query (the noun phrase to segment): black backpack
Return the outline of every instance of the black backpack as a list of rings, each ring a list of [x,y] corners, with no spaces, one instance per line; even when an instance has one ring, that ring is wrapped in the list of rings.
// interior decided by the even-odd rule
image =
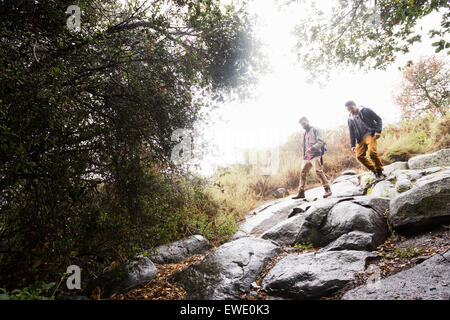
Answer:
[[[326,143],[324,142],[321,147],[320,162],[321,165],[323,165],[323,156],[327,150],[326,145]]]

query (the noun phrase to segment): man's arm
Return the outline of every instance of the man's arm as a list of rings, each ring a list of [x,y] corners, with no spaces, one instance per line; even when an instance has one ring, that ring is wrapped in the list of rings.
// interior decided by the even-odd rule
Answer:
[[[371,109],[366,107],[365,110],[366,115],[365,116],[366,118],[371,120],[375,125],[375,132],[381,133],[382,129],[382,119]]]
[[[304,148],[304,133],[301,133],[300,145],[301,155],[303,157],[305,152],[303,151],[305,151]]]
[[[355,141],[356,137],[355,137],[353,125],[351,119],[348,119],[349,134],[350,138],[350,144],[351,148],[354,148],[356,144]]]
[[[312,128],[315,130],[316,136],[316,142],[315,144],[311,146],[311,148],[313,151],[320,152],[321,150],[322,144],[323,146],[324,141],[321,130],[320,130],[316,128]]]

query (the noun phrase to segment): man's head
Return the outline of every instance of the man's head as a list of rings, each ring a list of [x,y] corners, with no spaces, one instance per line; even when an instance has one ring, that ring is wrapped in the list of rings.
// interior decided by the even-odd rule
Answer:
[[[350,100],[345,103],[345,106],[350,113],[354,115],[358,114],[358,112],[359,110],[354,101]]]
[[[302,117],[299,121],[299,122],[301,125],[305,130],[309,128],[310,127],[309,125],[309,121],[306,117]]]

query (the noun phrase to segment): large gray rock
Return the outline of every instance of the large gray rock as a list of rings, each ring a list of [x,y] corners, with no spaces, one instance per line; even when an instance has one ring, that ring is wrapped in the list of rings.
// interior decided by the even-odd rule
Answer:
[[[156,250],[157,253],[150,258],[153,262],[158,264],[177,263],[191,256],[196,254],[200,254],[205,252],[211,248],[210,242],[201,235],[192,235],[194,236],[168,244],[157,247]]]
[[[306,202],[302,200],[294,200],[289,197],[264,204],[247,214],[245,220],[233,237],[233,240],[249,236],[253,236],[257,237],[280,222],[288,218],[293,209],[300,206]]]
[[[280,198],[285,197],[289,195],[289,192],[284,188],[279,188],[275,190],[272,195],[276,198]]]
[[[357,172],[354,170],[348,169],[350,170],[346,170],[341,173],[342,176],[349,175],[357,175]]]
[[[411,189],[413,185],[412,185],[411,181],[410,181],[406,179],[401,179],[403,180],[398,180],[395,184],[395,189],[400,193],[407,191]]]
[[[410,269],[395,274],[372,284],[361,286],[351,290],[344,294],[342,299],[347,300],[391,300],[395,299],[404,300],[418,299],[429,300],[450,300],[450,249],[445,254],[441,255],[437,254],[418,265]]]
[[[369,233],[358,231],[353,231],[343,235],[336,240],[332,242],[325,247],[319,250],[318,252],[345,250],[372,251],[377,247],[376,246],[373,240],[374,235]]]
[[[392,175],[391,174],[395,171],[408,169],[408,163],[406,162],[395,162],[391,164],[384,166],[384,170],[383,171],[386,176]]]
[[[317,206],[312,206],[305,214],[305,218],[297,236],[296,242],[310,242],[316,247],[322,247],[327,245],[343,235],[352,231],[359,231],[372,234],[374,246],[383,243],[387,236],[387,227],[383,212],[388,205],[390,199],[363,197],[358,197],[353,200],[334,203],[330,202]]]
[[[274,242],[262,239],[248,237],[235,240],[222,245],[209,255],[198,265],[191,266],[186,269],[171,276],[169,280],[179,283],[186,291],[185,299],[215,300],[238,299],[241,295],[249,292],[251,288],[251,284],[257,279],[266,263],[273,258],[280,252],[280,248]]]
[[[408,165],[410,169],[423,169],[438,166],[450,166],[450,148],[446,149],[443,149],[431,154],[420,155],[413,157],[408,160]]]
[[[396,189],[394,184],[389,181],[385,180],[384,180],[375,184],[369,195],[373,197],[380,197],[393,198],[399,194],[399,193]]]
[[[263,233],[260,237],[264,239],[270,239],[276,242],[281,245],[293,245],[295,242],[299,231],[303,223],[304,219],[304,214],[300,214],[285,220]]]
[[[390,220],[393,227],[406,232],[411,232],[420,231],[425,228],[434,226],[450,221],[450,169],[445,171],[425,176],[416,181],[416,185],[410,190],[392,199],[390,205]]]
[[[321,253],[289,254],[278,262],[269,272],[263,280],[262,285],[263,289],[273,296],[279,296],[294,299],[315,299],[327,296],[341,289],[348,283],[354,280],[356,273],[364,271],[368,257],[375,257],[375,255],[364,251],[330,251]]]
[[[96,279],[88,282],[86,290],[89,295],[98,286],[101,290],[101,297],[110,297],[111,295],[121,293],[146,283],[155,278],[157,274],[157,269],[151,260],[146,257],[140,257],[135,260],[130,261],[117,267],[110,271],[105,273]]]

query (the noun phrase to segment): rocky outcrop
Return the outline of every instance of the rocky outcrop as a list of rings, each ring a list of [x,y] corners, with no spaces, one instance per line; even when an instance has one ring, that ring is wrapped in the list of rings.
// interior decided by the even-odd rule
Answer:
[[[281,222],[267,231],[263,233],[260,237],[264,239],[269,239],[274,241],[281,245],[293,245],[295,242],[299,231],[304,221],[304,214],[300,214],[295,216]]]
[[[445,223],[450,221],[450,203],[449,199],[450,191],[450,170],[444,170],[444,171],[425,176],[416,181],[415,186],[410,190],[401,194],[393,199],[390,204],[390,219],[392,226],[402,231],[409,232],[421,231],[424,228]]]
[[[389,181],[384,180],[377,183],[374,186],[369,192],[369,195],[373,197],[393,198],[399,194],[399,193],[396,189],[394,184]]]
[[[375,257],[375,255],[364,251],[330,251],[321,253],[289,254],[278,262],[263,279],[262,286],[270,295],[283,297],[293,299],[315,299],[327,296],[339,290],[354,279],[356,273],[364,271],[368,257]]]
[[[407,162],[395,162],[391,164],[384,166],[384,168],[383,173],[387,176],[391,175],[394,171],[401,170],[405,170],[409,168]]]
[[[275,243],[267,240],[247,237],[238,239],[224,244],[217,248],[214,252],[210,254],[198,265],[191,266],[184,270],[173,275],[169,280],[180,284],[186,291],[185,300],[198,299],[202,300],[207,299],[212,300],[237,299],[243,294],[249,292],[252,283],[257,279],[266,263],[279,253],[280,249]]]
[[[446,149],[443,149],[431,154],[420,155],[413,157],[408,160],[408,165],[410,169],[423,169],[438,166],[450,166],[450,148]]]
[[[279,188],[275,190],[272,194],[275,198],[280,198],[285,197],[289,195],[289,192],[284,188]]]
[[[302,200],[293,200],[290,198],[286,198],[274,201],[268,204],[264,204],[247,214],[245,220],[241,225],[239,229],[233,237],[233,240],[243,237],[252,236],[256,237],[260,235],[288,217],[290,212],[295,208],[300,206],[306,202]]]
[[[136,260],[130,261],[117,267],[110,271],[105,273],[96,279],[88,282],[86,290],[89,295],[95,288],[99,287],[101,292],[101,297],[109,297],[114,294],[120,293],[146,283],[155,278],[157,274],[157,269],[151,260],[146,257],[141,257]]]
[[[177,263],[191,256],[196,254],[200,254],[205,252],[211,248],[210,242],[201,235],[194,235],[185,239],[174,242],[170,244],[163,245],[156,248],[156,254],[150,258],[153,262],[158,264]]]
[[[296,242],[310,242],[316,247],[322,247],[327,245],[343,235],[353,231],[359,231],[372,234],[374,244],[377,245],[383,242],[387,236],[387,229],[385,219],[381,212],[383,207],[387,208],[389,200],[380,198],[375,200],[367,198],[365,199],[360,198],[355,201],[340,201],[333,205],[332,203],[312,207],[306,212],[304,221],[296,238]],[[374,210],[371,203],[377,201],[377,210]]]
[[[444,255],[436,254],[419,265],[368,285],[361,286],[351,290],[344,294],[343,299],[346,300],[391,300],[395,299],[404,300],[420,299],[425,300],[450,300],[450,289],[449,285],[450,275],[450,249]]]
[[[345,250],[370,251],[376,248],[376,243],[374,243],[374,234],[358,231],[353,231],[343,235],[323,248],[318,251],[321,252],[332,251]]]

